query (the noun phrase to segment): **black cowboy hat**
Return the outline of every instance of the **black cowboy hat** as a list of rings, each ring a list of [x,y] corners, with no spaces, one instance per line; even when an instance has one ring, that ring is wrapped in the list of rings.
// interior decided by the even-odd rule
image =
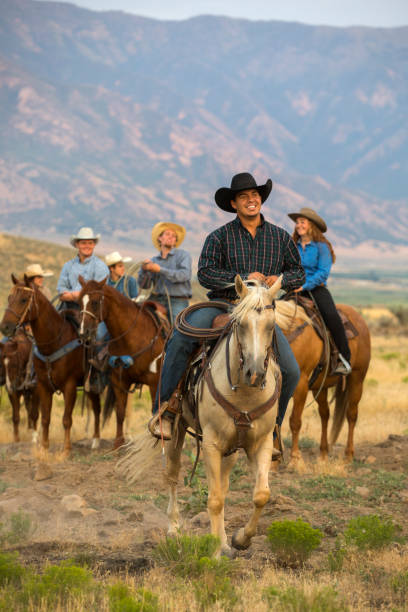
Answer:
[[[257,185],[253,176],[249,173],[240,173],[233,176],[230,188],[224,187],[218,189],[215,194],[215,201],[218,207],[227,212],[236,212],[236,210],[232,207],[230,202],[238,192],[249,189],[256,189],[259,193],[261,197],[262,203],[264,203],[270,194],[273,185],[271,179],[268,179],[264,185]]]

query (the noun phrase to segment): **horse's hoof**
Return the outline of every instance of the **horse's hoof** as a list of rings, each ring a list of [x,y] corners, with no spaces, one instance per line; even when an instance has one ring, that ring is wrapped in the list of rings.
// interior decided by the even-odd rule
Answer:
[[[118,438],[120,439],[116,439],[113,446],[113,450],[118,450],[120,447],[125,445],[125,439],[123,438]]]
[[[231,542],[233,547],[238,550],[247,550],[251,544],[251,540],[249,538],[245,538],[244,534],[244,530],[245,529],[241,528],[234,534],[232,538],[232,542]]]
[[[224,556],[230,559],[231,559],[235,558],[236,554],[236,550],[235,552],[230,546],[226,545],[222,547],[220,551],[220,556]]]
[[[94,450],[98,450],[100,447],[100,439],[98,438],[93,438],[92,440],[91,449]]]

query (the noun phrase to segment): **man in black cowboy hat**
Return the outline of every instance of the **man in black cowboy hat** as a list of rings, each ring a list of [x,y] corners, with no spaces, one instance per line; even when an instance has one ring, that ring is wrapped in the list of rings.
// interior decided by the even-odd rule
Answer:
[[[261,213],[261,207],[268,197],[272,189],[272,183],[270,179],[263,185],[258,185],[250,173],[241,173],[233,176],[230,188],[225,187],[218,189],[215,195],[215,202],[221,209],[236,214],[235,219],[214,231],[206,238],[198,264],[198,277],[200,284],[209,289],[208,298],[232,302],[237,299],[234,284],[235,275],[239,274],[244,280],[257,280],[271,286],[282,273],[282,288],[287,291],[301,287],[305,278],[298,251],[290,235],[283,229],[266,221]],[[171,417],[165,411],[166,405],[183,374],[190,358],[198,343],[196,339],[182,334],[176,330],[169,341],[161,375],[161,394],[162,428],[163,436],[168,440],[171,436]],[[277,423],[281,426],[290,399],[299,380],[299,368],[288,342],[280,329],[276,326],[276,336],[278,348],[278,361],[282,374],[282,385]],[[194,311],[187,320],[192,327],[209,328],[214,317],[223,311],[216,308],[207,308]],[[156,397],[153,417],[149,423],[149,429],[153,436],[160,437],[160,428],[157,414],[158,404]]]

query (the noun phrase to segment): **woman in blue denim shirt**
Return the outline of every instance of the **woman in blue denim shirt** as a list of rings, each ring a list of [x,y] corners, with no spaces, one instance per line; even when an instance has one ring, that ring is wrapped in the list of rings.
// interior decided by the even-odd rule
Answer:
[[[327,231],[326,223],[313,209],[305,207],[298,212],[288,214],[290,218],[295,221],[295,230],[293,234],[293,239],[297,245],[306,276],[306,280],[302,287],[297,290],[307,296],[311,293],[325,323],[330,332],[339,351],[339,361],[333,373],[348,375],[351,371],[350,361],[350,350],[344,328],[332,297],[326,285],[332,264],[336,261],[332,245],[323,234]]]

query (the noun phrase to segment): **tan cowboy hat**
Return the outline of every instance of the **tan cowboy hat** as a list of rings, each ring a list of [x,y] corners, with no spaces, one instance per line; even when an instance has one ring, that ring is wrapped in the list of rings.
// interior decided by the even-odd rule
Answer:
[[[76,242],[80,240],[91,240],[95,241],[95,245],[99,240],[100,238],[100,234],[95,234],[92,228],[87,227],[83,227],[79,230],[77,235],[72,235],[70,241],[71,245],[75,247],[76,246]]]
[[[325,222],[313,209],[306,207],[302,207],[299,212],[289,213],[288,215],[292,220],[296,221],[298,217],[303,217],[313,222],[323,233],[327,231],[327,226]]]
[[[105,262],[108,267],[109,267],[121,262],[126,263],[127,263],[133,260],[129,257],[122,257],[119,252],[115,251],[115,252],[110,253],[105,256]]]
[[[36,263],[37,264],[31,264],[27,266],[25,270],[25,274],[27,278],[40,277],[49,277],[54,275],[53,272],[48,270],[46,271],[43,270],[41,265]]]
[[[159,236],[167,229],[174,231],[176,235],[176,247],[180,246],[183,241],[185,237],[186,231],[184,227],[175,223],[167,222],[159,222],[153,227],[152,232],[152,241],[155,247],[160,251],[160,244],[158,240]]]

